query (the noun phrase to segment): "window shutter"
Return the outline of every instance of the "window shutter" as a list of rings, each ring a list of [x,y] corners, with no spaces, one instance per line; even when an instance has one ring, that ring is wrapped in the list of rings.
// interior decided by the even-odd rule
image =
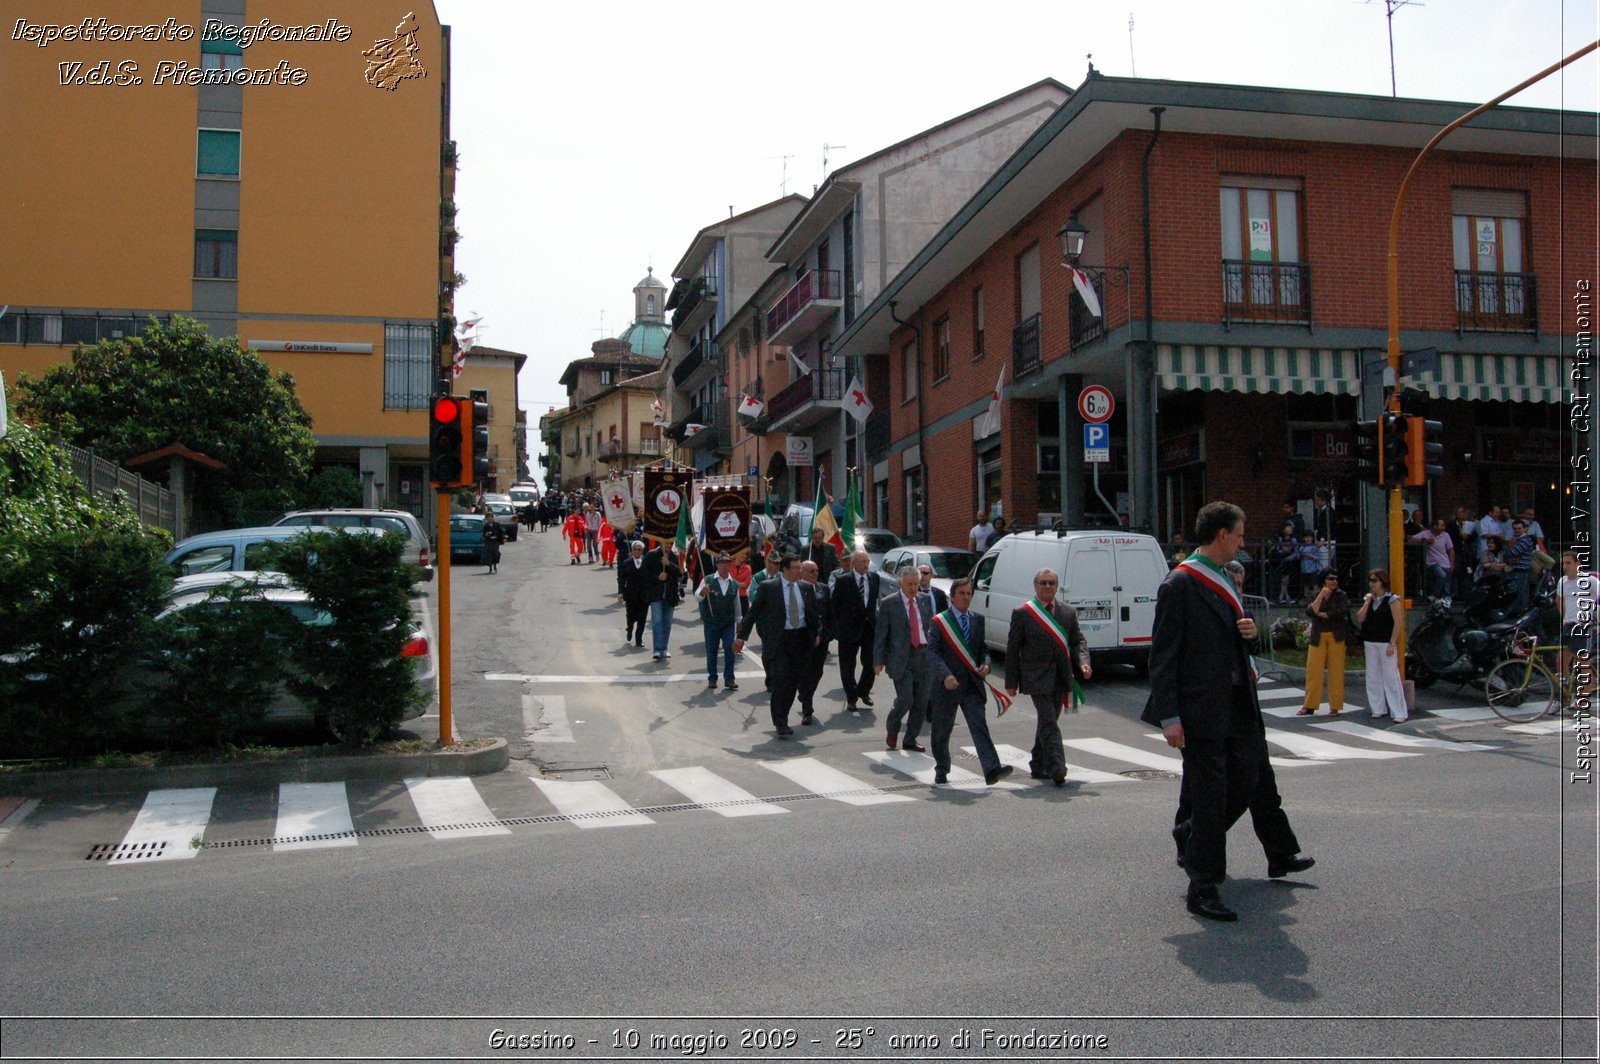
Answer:
[[[1527,218],[1526,194],[1522,191],[1512,190],[1457,188],[1452,191],[1452,204],[1453,214],[1459,216],[1509,218]]]

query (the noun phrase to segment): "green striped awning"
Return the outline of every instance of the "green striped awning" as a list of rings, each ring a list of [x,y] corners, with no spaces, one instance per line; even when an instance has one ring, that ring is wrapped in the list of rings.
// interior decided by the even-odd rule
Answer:
[[[1419,386],[1435,398],[1560,404],[1567,401],[1562,358],[1542,355],[1472,354],[1441,352],[1438,373],[1406,382]]]
[[[1166,389],[1258,393],[1339,394],[1358,395],[1360,391],[1360,351],[1353,349],[1271,348],[1198,345],[1156,345],[1157,372],[1161,387]]]

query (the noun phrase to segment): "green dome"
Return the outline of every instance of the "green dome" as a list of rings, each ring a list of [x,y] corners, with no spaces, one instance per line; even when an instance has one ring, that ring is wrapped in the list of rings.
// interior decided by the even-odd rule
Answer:
[[[636,322],[628,326],[617,338],[629,342],[632,353],[658,358],[665,356],[670,328],[661,322]]]

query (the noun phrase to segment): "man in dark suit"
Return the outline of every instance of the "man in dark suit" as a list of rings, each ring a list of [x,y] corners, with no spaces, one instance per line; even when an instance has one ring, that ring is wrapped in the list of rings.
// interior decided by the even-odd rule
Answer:
[[[871,561],[867,551],[859,550],[852,553],[850,570],[837,573],[830,582],[831,629],[838,642],[840,677],[848,711],[857,711],[858,702],[870,707],[873,703],[870,694],[874,679],[873,646],[877,603],[888,591],[881,574],[870,572]]]
[[[771,718],[780,739],[793,735],[788,720],[799,685],[809,664],[810,653],[820,641],[821,615],[814,589],[800,580],[800,559],[790,552],[782,557],[778,577],[764,581],[752,596],[749,613],[740,621],[734,654],[742,653],[752,628],[761,636],[761,656],[771,682]]]
[[[1078,676],[1087,679],[1093,675],[1088,648],[1073,608],[1056,600],[1060,579],[1055,571],[1044,567],[1033,578],[1035,598],[1012,611],[1006,653],[1007,693],[1014,698],[1020,691],[1031,696],[1037,715],[1036,736],[1030,758],[1031,777],[1050,780],[1059,787],[1064,785],[1067,773],[1059,724],[1060,715]]]
[[[929,644],[932,618],[931,600],[918,592],[918,576],[915,567],[907,565],[899,570],[899,588],[878,603],[873,649],[875,673],[887,671],[895,685],[896,697],[887,722],[886,748],[922,752],[926,749],[915,742],[927,714],[933,670]],[[900,737],[901,720],[906,720],[904,738]]]
[[[634,540],[629,543],[629,556],[617,564],[616,572],[619,598],[625,605],[625,644],[631,642],[636,646],[642,647],[642,640],[652,592],[656,590],[654,586],[645,582],[643,570],[645,555],[645,546],[642,541]]]
[[[819,582],[819,568],[816,562],[805,560],[801,566],[801,577],[803,582],[810,587],[817,598],[821,623],[818,641],[810,653],[804,674],[798,686],[798,694],[802,713],[801,724],[817,726],[814,709],[814,695],[823,675],[830,641],[833,637],[831,627],[830,590],[827,585]]]
[[[923,564],[918,567],[920,593],[930,596],[933,610],[936,615],[950,608],[950,596],[943,590],[932,585],[932,581],[934,573],[931,565]]]
[[[841,568],[839,553],[832,545],[826,542],[823,529],[814,527],[810,536],[810,541],[802,556],[802,561],[814,561],[818,566],[821,579],[826,580]]]
[[[970,578],[955,579],[950,590],[951,610],[936,616],[931,640],[934,677],[932,700],[932,750],[936,765],[935,783],[947,783],[951,761],[949,745],[958,707],[966,720],[987,785],[993,785],[1013,772],[1010,765],[1002,765],[988,730],[985,715],[988,694],[986,679],[990,670],[983,617],[969,611],[974,590]]]
[[[1190,912],[1209,919],[1231,921],[1238,915],[1222,902],[1218,889],[1226,874],[1226,832],[1251,804],[1268,751],[1246,642],[1257,637],[1255,621],[1246,615],[1231,580],[1221,568],[1234,559],[1244,540],[1244,513],[1231,503],[1213,502],[1200,509],[1196,525],[1196,552],[1166,577],[1158,593],[1150,662],[1151,693],[1140,719],[1161,729],[1169,745],[1181,750],[1184,767],[1181,794],[1187,794],[1191,812],[1187,825],[1173,831],[1184,850],[1182,863],[1190,879],[1186,903]],[[1286,838],[1262,838],[1269,856],[1269,875],[1275,878],[1311,867],[1312,859],[1293,857],[1298,847],[1281,811],[1271,822]]]

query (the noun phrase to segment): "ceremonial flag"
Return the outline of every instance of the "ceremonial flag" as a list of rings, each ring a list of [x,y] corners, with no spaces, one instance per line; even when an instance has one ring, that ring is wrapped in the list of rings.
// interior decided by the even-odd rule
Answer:
[[[708,426],[697,423],[689,423],[685,425],[682,438],[686,440],[706,429]]]
[[[844,541],[841,536],[839,527],[831,511],[831,504],[825,488],[819,479],[812,529],[814,531],[819,529],[824,532],[824,541],[833,546],[842,559],[845,553]],[[830,574],[821,574],[824,578]]]
[[[1073,267],[1071,271],[1074,285],[1089,312],[1097,318],[1102,317],[1102,312],[1100,304],[1090,278],[1083,270]]]
[[[631,528],[635,520],[635,509],[630,486],[627,479],[620,478],[604,482],[602,493],[606,519],[615,529],[624,530]]]
[[[790,359],[797,369],[800,375],[807,375],[811,373],[811,368],[803,361],[791,350],[789,354]]]
[[[1000,373],[982,424],[980,428],[980,436],[985,437],[991,435],[999,430],[1001,415],[1001,395],[1005,371],[1003,364]]]
[[[762,416],[765,411],[765,404],[759,399],[746,395],[742,397],[737,411],[740,415],[754,419]]]
[[[843,401],[844,408],[861,423],[865,423],[874,409],[873,405],[867,397],[862,384],[858,376],[853,376],[844,394]]]
[[[852,476],[848,485],[843,522],[840,529],[840,538],[844,546],[841,550],[841,561],[845,561],[845,552],[855,550],[855,532],[860,501],[856,482]]]
[[[680,491],[679,521],[674,542],[681,555],[687,553],[693,534],[687,500]]]

